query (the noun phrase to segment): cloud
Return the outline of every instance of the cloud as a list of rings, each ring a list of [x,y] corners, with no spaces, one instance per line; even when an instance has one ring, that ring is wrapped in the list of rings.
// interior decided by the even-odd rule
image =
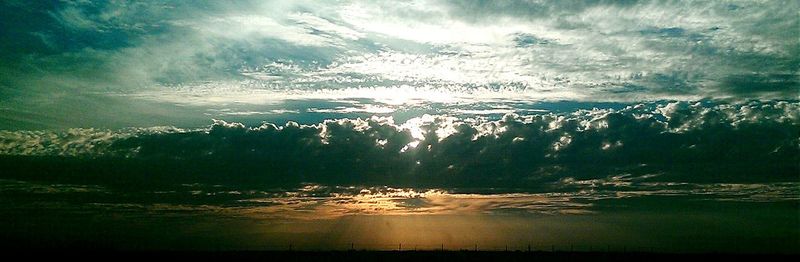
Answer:
[[[577,110],[573,112],[520,115],[508,114],[498,120],[427,115],[398,124],[390,117],[328,120],[312,125],[303,125],[292,122],[282,125],[266,123],[254,127],[218,120],[209,128],[190,130],[167,128],[135,129],[111,131],[81,129],[65,132],[31,131],[4,131],[0,133],[3,166],[10,178],[58,175],[59,179],[83,181],[117,182],[131,180],[147,183],[250,183],[276,185],[288,185],[306,182],[338,185],[359,184],[435,187],[509,187],[534,189],[569,177],[577,180],[598,179],[617,175],[648,176],[648,182],[758,182],[795,181],[798,168],[798,104],[794,102],[751,102],[734,104],[699,101],[637,104],[620,109]]]
[[[299,91],[327,91],[345,89],[370,90],[422,88],[457,95],[471,94],[476,98],[486,95],[505,98],[623,101],[675,99],[692,100],[704,98],[767,99],[794,99],[797,95],[798,56],[796,2],[742,2],[712,1],[684,3],[642,1],[618,2],[444,1],[416,1],[400,5],[359,1],[270,3],[244,1],[233,3],[205,2],[103,2],[69,1],[46,3],[3,2],[0,50],[0,89],[3,107],[50,109],[37,107],[41,99],[70,104],[59,96],[138,95],[159,98],[154,93],[182,95],[183,87],[204,87],[222,91],[234,85],[243,94],[267,90],[287,96]],[[236,103],[236,96],[217,98],[224,103]],[[161,102],[173,103],[168,96]]]
[[[740,75],[732,75],[724,78],[725,86],[733,92],[742,93],[764,92],[767,93],[794,93],[798,91],[798,87],[800,87],[800,79],[797,74],[774,74],[770,75],[756,74],[744,74]]]
[[[618,202],[631,199],[679,197],[710,202],[776,203],[797,201],[797,182],[733,184],[717,183],[671,183],[643,182],[644,178],[624,175],[600,179],[586,180],[563,179],[549,188],[552,192],[503,192],[508,189],[480,189],[456,190],[413,188],[398,188],[383,186],[330,186],[315,184],[305,184],[290,188],[252,188],[236,186],[198,184],[185,184],[156,189],[139,189],[133,192],[95,185],[53,184],[12,180],[0,180],[0,195],[22,199],[34,198],[43,201],[55,201],[88,205],[84,208],[114,210],[145,210],[151,212],[211,213],[263,219],[322,220],[357,215],[403,216],[416,215],[446,215],[583,214],[605,212],[603,203]],[[83,203],[87,199],[92,199],[91,203]],[[52,208],[59,208],[57,203]]]

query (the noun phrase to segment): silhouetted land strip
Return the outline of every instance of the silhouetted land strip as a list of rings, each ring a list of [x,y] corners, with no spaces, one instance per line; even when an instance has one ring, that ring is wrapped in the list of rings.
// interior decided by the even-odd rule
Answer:
[[[112,257],[132,260],[151,259],[168,259],[202,261],[271,261],[276,258],[282,261],[431,261],[602,261],[711,261],[722,259],[721,261],[732,261],[740,259],[747,261],[796,261],[800,256],[796,254],[733,254],[711,253],[677,254],[673,253],[621,252],[553,252],[535,251],[531,252],[517,251],[471,251],[467,250],[451,251],[369,251],[362,250],[352,251],[182,251],[125,251],[115,252],[103,251],[95,252],[91,251],[83,252],[72,250],[61,250],[62,252],[46,252],[48,256],[53,255],[57,256],[61,253],[66,258],[73,256],[82,260],[104,260]]]

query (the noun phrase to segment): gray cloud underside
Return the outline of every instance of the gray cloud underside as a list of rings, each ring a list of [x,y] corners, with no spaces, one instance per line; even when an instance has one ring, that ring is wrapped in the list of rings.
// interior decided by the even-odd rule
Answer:
[[[560,114],[507,115],[500,120],[492,121],[479,118],[458,118],[446,116],[422,116],[400,124],[387,117],[330,120],[314,125],[287,124],[282,127],[267,123],[252,127],[218,120],[208,129],[188,130],[167,127],[110,131],[87,129],[72,129],[68,131],[0,131],[3,177],[18,179],[51,179],[76,182],[116,183],[121,185],[187,183],[199,182],[229,184],[290,185],[306,182],[341,185],[358,184],[460,188],[484,188],[495,187],[536,189],[553,182],[567,183],[617,177],[638,177],[643,182],[767,182],[796,181],[800,164],[798,102],[754,102],[742,104],[715,104],[709,101],[695,102],[653,103],[632,105],[623,109],[583,110]]]

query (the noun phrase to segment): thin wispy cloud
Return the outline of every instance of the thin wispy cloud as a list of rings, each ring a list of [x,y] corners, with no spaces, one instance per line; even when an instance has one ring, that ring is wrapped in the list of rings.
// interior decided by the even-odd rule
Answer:
[[[219,87],[228,87],[213,102],[237,103],[238,97],[269,90],[279,96],[299,91],[311,93],[340,89],[378,90],[423,88],[478,100],[487,93],[503,98],[625,101],[671,99],[728,98],[797,99],[798,37],[796,2],[772,3],[715,1],[699,2],[540,2],[518,1],[484,2],[415,1],[404,3],[382,3],[355,1],[317,3],[307,2],[277,3],[240,1],[228,3],[206,2],[62,2],[39,4],[5,2],[7,31],[3,34],[3,105],[37,107],[35,101],[50,100],[56,103],[76,103],[63,97],[88,93],[109,95],[134,94],[159,100],[157,93],[170,92],[177,87],[192,87],[205,97]],[[40,17],[36,23],[19,23],[22,15]],[[262,100],[271,100],[272,94],[262,94]],[[175,103],[168,95],[162,102]]]

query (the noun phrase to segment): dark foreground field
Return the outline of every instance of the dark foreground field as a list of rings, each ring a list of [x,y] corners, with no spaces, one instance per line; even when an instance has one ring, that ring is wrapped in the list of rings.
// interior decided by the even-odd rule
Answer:
[[[87,251],[83,252],[63,251],[26,253],[36,256],[43,255],[60,257],[64,259],[97,260],[135,260],[140,261],[148,259],[198,261],[409,261],[560,261],[728,261],[742,259],[746,261],[797,261],[798,255],[778,254],[728,254],[708,253],[698,254],[633,253],[575,252],[530,252],[510,251],[506,252],[498,251],[270,251],[180,252],[129,252]]]

